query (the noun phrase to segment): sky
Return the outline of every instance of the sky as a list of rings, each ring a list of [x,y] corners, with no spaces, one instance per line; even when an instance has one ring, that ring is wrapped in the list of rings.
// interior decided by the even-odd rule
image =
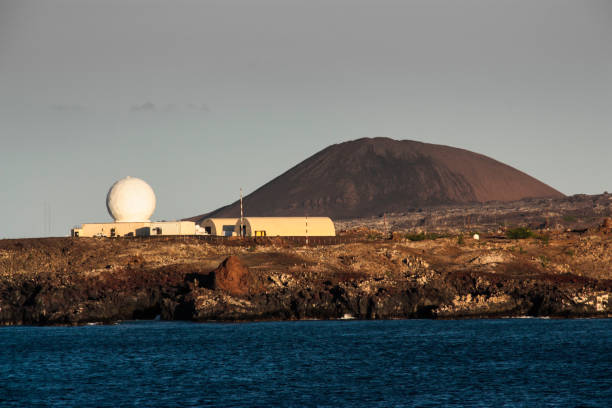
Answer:
[[[247,194],[328,145],[358,138],[380,136],[456,146],[481,153],[517,168],[567,194],[612,192],[612,1],[517,0],[401,0],[273,0],[218,1],[152,0],[0,0],[0,238],[67,236],[73,226],[86,222],[111,222],[104,203],[108,189],[117,180],[128,175],[145,179],[158,196],[154,220],[173,220],[208,212],[237,199],[241,186]]]

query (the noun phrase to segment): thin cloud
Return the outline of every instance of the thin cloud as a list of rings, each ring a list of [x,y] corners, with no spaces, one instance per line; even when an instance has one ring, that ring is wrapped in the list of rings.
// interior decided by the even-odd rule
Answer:
[[[157,110],[155,105],[151,102],[145,102],[145,103],[138,105],[133,105],[130,109],[131,112],[154,112]]]
[[[49,106],[50,110],[61,112],[80,112],[84,110],[84,107],[76,104],[53,104]]]
[[[155,104],[151,102],[143,102],[145,103],[133,105],[130,109],[130,112],[162,112],[166,113],[183,112],[188,112],[209,113],[210,109],[207,104],[202,103],[198,104],[194,103],[190,103],[182,105],[172,104],[173,103],[163,104]]]
[[[188,105],[187,103],[187,108],[189,111],[200,112],[208,113],[210,111],[209,107],[205,104],[199,104],[189,103]]]

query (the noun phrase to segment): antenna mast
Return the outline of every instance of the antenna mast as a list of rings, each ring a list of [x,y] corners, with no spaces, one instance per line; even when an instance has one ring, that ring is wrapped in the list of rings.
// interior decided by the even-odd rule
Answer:
[[[384,239],[387,239],[388,237],[387,226],[387,222],[386,213],[387,212],[383,213],[384,221]]]
[[[243,218],[244,214],[243,209],[243,197],[242,188],[240,188],[240,237],[243,237],[243,228],[244,222]]]

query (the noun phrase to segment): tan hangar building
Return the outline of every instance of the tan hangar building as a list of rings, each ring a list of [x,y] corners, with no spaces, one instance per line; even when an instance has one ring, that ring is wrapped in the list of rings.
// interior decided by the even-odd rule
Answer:
[[[240,228],[236,228],[236,223],[239,222],[239,218],[207,218],[200,224],[203,229],[205,234],[209,235],[222,236],[237,236]]]
[[[251,237],[264,236],[272,237],[277,236],[336,236],[335,228],[332,220],[328,217],[245,217],[243,220],[243,236]],[[240,219],[237,219],[235,230],[240,232]]]

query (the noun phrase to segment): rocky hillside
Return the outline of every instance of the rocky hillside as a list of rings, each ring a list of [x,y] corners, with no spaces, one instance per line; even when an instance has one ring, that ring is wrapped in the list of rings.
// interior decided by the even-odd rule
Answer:
[[[422,241],[396,234],[394,240],[384,240],[371,231],[357,236],[354,243],[311,247],[298,246],[278,238],[255,242],[230,240],[214,244],[193,238],[108,239],[66,238],[0,240],[0,324],[80,324],[131,319],[177,319],[199,321],[236,321],[269,319],[344,318],[374,319],[393,318],[448,318],[506,316],[612,316],[612,222],[604,229],[575,233],[554,233],[523,239],[510,239],[497,236],[483,236],[479,242],[465,236],[424,236]]]
[[[606,193],[597,195],[577,195],[554,199],[550,198],[534,198],[511,202],[491,202],[482,204],[450,205],[414,209],[400,213],[387,213],[383,216],[335,220],[336,230],[344,230],[360,227],[391,231],[409,231],[450,232],[457,233],[472,231],[495,233],[509,226],[521,225],[535,230],[554,231],[562,231],[585,230],[589,228],[597,228],[603,218],[612,218],[612,194]]]
[[[536,197],[560,198],[562,194],[525,173],[485,156],[465,150],[451,147],[405,140],[399,141],[386,138],[366,138],[330,146],[302,162],[244,198],[246,214],[256,216],[289,216],[318,215],[345,218],[372,216],[385,212],[402,212],[415,208],[443,205],[495,201],[510,201]],[[224,217],[239,217],[239,202],[190,219],[198,222],[207,216]]]

